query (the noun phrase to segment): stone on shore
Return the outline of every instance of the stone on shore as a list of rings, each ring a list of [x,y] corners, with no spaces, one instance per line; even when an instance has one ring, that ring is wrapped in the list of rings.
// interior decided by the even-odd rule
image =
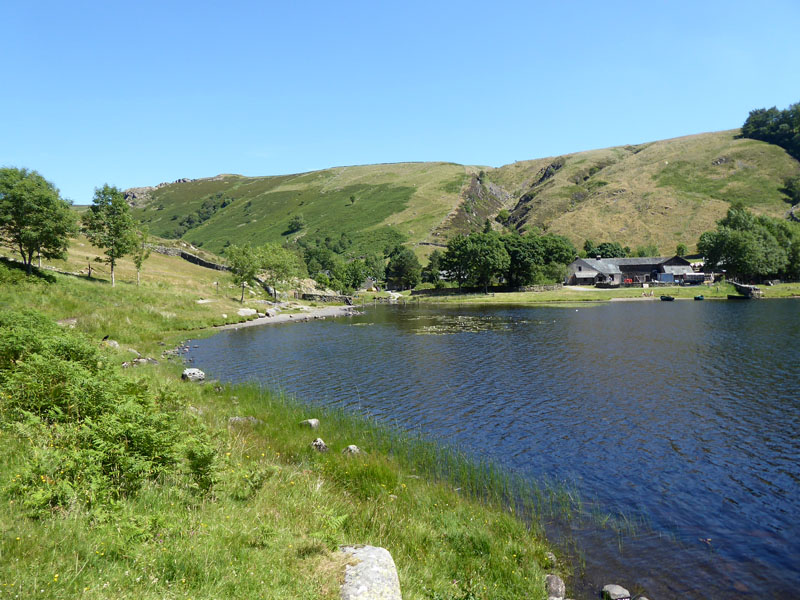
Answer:
[[[205,380],[205,374],[202,370],[195,368],[186,368],[182,373],[181,378],[186,381],[193,381],[191,382],[201,381]]]
[[[317,438],[311,443],[311,447],[320,452],[328,452],[328,447],[325,443],[321,438]]]
[[[346,565],[345,570],[345,580],[340,590],[340,600],[402,600],[399,580],[394,562],[389,552],[383,548],[368,546],[344,546],[339,549],[359,561],[354,565]]]
[[[604,586],[602,592],[602,598],[605,600],[630,600],[630,594],[628,590],[616,584],[609,584]]]
[[[558,575],[552,574],[547,574],[545,580],[548,600],[563,600],[566,594],[565,582]]]
[[[249,308],[241,308],[236,312],[240,316],[252,316],[257,315],[257,311],[255,309]]]
[[[320,427],[320,422],[319,420],[315,418],[310,418],[312,419],[307,419],[301,422],[300,423],[301,426],[308,427],[312,429],[316,429]]]

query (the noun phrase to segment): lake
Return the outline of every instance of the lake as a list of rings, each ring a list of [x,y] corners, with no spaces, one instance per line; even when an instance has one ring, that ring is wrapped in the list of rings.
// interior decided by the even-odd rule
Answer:
[[[342,407],[455,444],[478,457],[487,457],[528,478],[559,483],[576,490],[598,516],[568,526],[585,559],[585,571],[568,584],[571,597],[588,598],[604,584],[614,582],[656,598],[800,597],[800,303],[792,300],[746,301],[615,302],[566,307],[378,306],[352,318],[228,330],[201,341],[189,355],[210,377],[233,382],[255,380],[313,403]],[[607,513],[639,523],[635,531],[622,534],[602,526]],[[564,536],[564,527],[552,529],[556,540]]]

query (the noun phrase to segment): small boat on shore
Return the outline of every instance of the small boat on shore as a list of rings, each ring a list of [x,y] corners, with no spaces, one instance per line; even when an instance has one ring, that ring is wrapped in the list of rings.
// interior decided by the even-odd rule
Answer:
[[[667,295],[661,295],[660,298],[661,301],[674,301],[675,298],[671,296]]]
[[[694,295],[694,300],[697,301],[702,301],[704,300],[704,296],[702,295],[696,295],[695,297]]]

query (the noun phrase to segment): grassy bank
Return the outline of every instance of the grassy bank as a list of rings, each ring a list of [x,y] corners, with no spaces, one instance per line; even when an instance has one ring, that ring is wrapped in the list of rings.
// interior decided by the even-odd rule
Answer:
[[[518,518],[507,506],[509,482],[502,474],[426,442],[406,437],[349,415],[314,412],[252,386],[228,387],[180,382],[181,364],[160,359],[161,340],[170,343],[230,316],[238,304],[212,284],[220,275],[169,257],[157,257],[162,276],[146,269],[141,287],[125,282],[125,266],[116,289],[102,281],[61,274],[30,278],[0,263],[0,310],[36,307],[51,321],[70,319],[63,329],[47,329],[28,338],[5,336],[6,348],[29,344],[0,368],[0,450],[5,458],[0,467],[0,598],[337,598],[343,567],[337,545],[365,543],[387,547],[396,561],[405,598],[542,598],[547,549],[538,525]],[[118,365],[132,356],[128,348],[159,358],[160,364],[122,370]],[[73,405],[84,401],[90,388],[100,398],[89,417]],[[313,415],[323,422],[317,432],[302,428],[298,422]],[[318,454],[308,444],[319,435],[331,449]],[[351,443],[366,453],[350,457],[340,451]],[[120,343],[120,349],[104,348],[101,339],[106,335]],[[145,432],[153,431],[146,448],[133,452]],[[255,418],[256,422],[229,423],[234,416]],[[138,426],[125,429],[132,414]],[[213,298],[213,303],[197,304],[199,298]],[[153,440],[163,440],[165,452]],[[97,465],[114,465],[106,472]]]
[[[428,304],[487,304],[510,305],[530,305],[543,304],[607,302],[617,300],[639,300],[643,301],[658,300],[661,295],[669,295],[679,299],[692,299],[697,295],[702,295],[707,299],[727,299],[728,294],[736,294],[734,287],[726,283],[698,286],[669,286],[647,289],[635,288],[602,289],[577,286],[566,286],[559,290],[539,292],[520,292],[477,294],[455,294],[444,296],[403,296],[400,302],[418,302]],[[787,298],[800,297],[800,283],[785,283],[772,286],[760,286],[764,293],[764,298]],[[364,296],[364,302],[371,302],[372,296]],[[652,293],[653,297],[643,297],[643,293]]]

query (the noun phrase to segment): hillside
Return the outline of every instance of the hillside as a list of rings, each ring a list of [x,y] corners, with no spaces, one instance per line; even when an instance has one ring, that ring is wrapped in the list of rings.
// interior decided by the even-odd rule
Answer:
[[[158,236],[180,238],[217,253],[230,243],[280,241],[349,237],[351,254],[380,251],[399,242],[410,244],[423,256],[455,234],[475,230],[504,208],[511,213],[510,225],[521,230],[536,227],[567,236],[580,247],[585,239],[617,241],[631,247],[653,243],[666,251],[681,242],[692,248],[700,235],[724,215],[729,202],[739,200],[758,212],[783,217],[789,208],[781,189],[784,179],[800,173],[800,164],[781,148],[757,140],[737,139],[738,129],[519,162],[497,168],[458,165],[450,163],[407,163],[343,167],[302,174],[256,178],[228,175],[137,189],[129,196],[135,207],[135,215]],[[290,233],[289,221],[300,214],[306,227]]]

